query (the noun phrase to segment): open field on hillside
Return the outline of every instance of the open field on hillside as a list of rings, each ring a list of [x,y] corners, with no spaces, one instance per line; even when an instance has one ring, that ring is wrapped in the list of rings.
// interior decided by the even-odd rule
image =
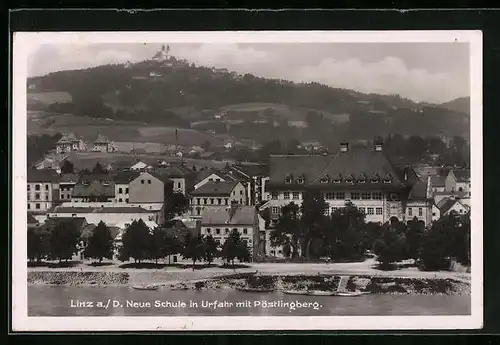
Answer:
[[[55,103],[67,103],[72,102],[72,97],[68,92],[60,91],[48,91],[46,92],[27,92],[27,100],[28,104],[31,103],[42,103],[48,105]]]

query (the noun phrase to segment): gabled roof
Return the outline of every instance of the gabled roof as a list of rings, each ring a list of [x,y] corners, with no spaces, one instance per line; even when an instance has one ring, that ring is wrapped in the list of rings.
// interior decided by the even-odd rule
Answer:
[[[52,170],[45,170],[29,169],[27,172],[27,182],[30,183],[44,183],[57,182],[58,180],[58,176],[56,172]]]
[[[68,183],[72,182],[76,183],[79,179],[79,178],[78,174],[70,173],[66,173],[61,175],[60,174],[59,181],[61,183]]]
[[[441,205],[440,207],[438,206],[440,210],[441,214],[444,214],[450,210],[458,201],[459,200],[448,198],[442,203],[440,203]]]
[[[75,141],[80,140],[73,134],[75,133],[64,133],[60,139],[59,139],[57,143],[60,144],[71,143]]]
[[[72,194],[73,197],[88,197],[92,196],[115,197],[115,185],[113,181],[107,182],[107,183],[96,181],[92,181],[87,184],[85,184],[82,182],[77,183],[73,189]]]
[[[466,182],[470,181],[470,170],[463,169],[461,170],[454,170],[452,171],[456,178],[457,182]]]
[[[428,194],[428,183],[427,179],[423,180],[420,180],[413,185],[408,197],[408,200],[413,201],[423,200],[427,200],[429,199]]]
[[[159,173],[155,171],[149,171],[151,172],[146,172],[148,173],[152,176],[156,178],[165,184],[173,183],[173,181],[169,179],[169,177]]]
[[[239,181],[232,181],[226,182],[220,181],[214,181],[212,182],[208,182],[192,192],[191,191],[191,195],[198,195],[202,196],[204,195],[208,196],[215,195],[225,196],[229,196],[233,189],[238,185]]]
[[[446,177],[444,176],[431,176],[431,183],[433,187],[445,187],[445,183]]]
[[[131,181],[140,176],[140,172],[130,171],[121,171],[114,174],[112,178],[115,184],[127,184]]]
[[[286,177],[292,177],[303,176],[305,180],[305,185],[312,185],[319,184],[322,177],[327,175],[331,177],[342,177],[341,186],[347,178],[356,179],[365,175],[369,180],[365,185],[369,184],[368,182],[375,178],[383,180],[389,178],[391,183],[379,183],[387,186],[398,187],[403,187],[406,185],[403,181],[403,170],[395,168],[382,152],[376,152],[367,148],[352,148],[347,152],[342,152],[331,155],[294,155],[270,156],[270,184],[283,184]],[[408,179],[414,179],[415,175],[412,169],[408,169]]]
[[[250,226],[254,225],[256,217],[256,211],[254,206],[240,206],[236,207],[221,207],[206,209],[203,213],[201,225],[205,226],[210,225],[225,225],[229,226],[234,225],[246,225]]]

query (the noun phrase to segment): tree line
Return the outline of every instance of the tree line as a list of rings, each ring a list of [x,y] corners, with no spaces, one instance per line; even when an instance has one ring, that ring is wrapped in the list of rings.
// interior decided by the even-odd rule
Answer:
[[[350,261],[363,259],[367,251],[371,251],[376,254],[378,260],[382,266],[389,267],[395,262],[407,259],[413,259],[421,264],[423,268],[431,270],[443,268],[445,258],[454,257],[461,263],[470,266],[470,215],[459,216],[453,213],[442,217],[426,229],[424,223],[415,218],[406,223],[400,221],[394,218],[385,224],[366,222],[365,214],[350,202],[346,203],[345,207],[335,210],[330,216],[324,215],[323,210],[328,208],[328,204],[324,200],[321,194],[317,192],[307,192],[301,206],[296,205],[292,202],[282,207],[280,215],[271,234],[271,242],[273,246],[282,245],[285,256],[295,259],[302,258],[309,260],[322,257],[327,257],[337,261]]]
[[[141,220],[132,222],[123,232],[121,244],[117,244],[108,226],[102,221],[95,227],[90,235],[85,238],[72,222],[61,222],[53,228],[42,227],[34,228],[28,228],[27,244],[29,261],[55,260],[66,261],[82,250],[84,257],[92,259],[100,263],[105,259],[112,259],[116,256],[120,261],[124,262],[133,259],[135,263],[141,263],[145,261],[153,261],[157,264],[159,259],[169,258],[169,263],[172,255],[180,254],[183,258],[192,260],[194,270],[196,262],[204,261],[210,264],[217,258],[221,258],[228,264],[233,266],[236,259],[242,262],[248,262],[251,258],[249,248],[241,238],[238,231],[233,230],[220,249],[211,235],[205,236],[188,233],[184,238],[180,238],[166,229],[159,227],[152,230]]]

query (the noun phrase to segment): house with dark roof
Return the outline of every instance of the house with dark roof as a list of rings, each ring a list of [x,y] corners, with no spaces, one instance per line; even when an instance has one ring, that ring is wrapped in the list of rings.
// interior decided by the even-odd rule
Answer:
[[[230,206],[233,204],[246,205],[246,190],[242,183],[238,181],[230,181],[226,182],[222,181],[212,181],[214,182],[209,182],[203,185],[191,193],[191,215],[194,217],[201,217],[204,211],[207,207],[222,206]]]
[[[405,209],[406,209],[406,214],[404,218],[406,221],[410,221],[416,218],[427,226],[431,224],[433,220],[433,207],[434,203],[432,191],[431,176],[418,181],[413,185],[408,196]]]
[[[470,209],[468,206],[461,202],[461,200],[452,198],[444,198],[438,205],[438,207],[440,211],[440,215],[443,216],[449,215],[451,212],[455,212],[456,214],[461,215],[467,214],[467,211],[468,213]]]
[[[98,134],[98,138],[94,141],[93,146],[93,151],[96,152],[116,152],[117,148],[115,144],[108,138],[100,134]]]
[[[467,193],[470,197],[471,189],[471,185],[470,170],[466,169],[454,170],[450,170],[446,178],[445,185],[445,191],[452,192],[462,192]]]
[[[77,174],[71,173],[64,173],[66,174],[61,174],[59,178],[59,189],[60,193],[59,197],[61,202],[64,202],[71,201],[72,197],[72,193],[75,186],[79,180],[79,176]]]
[[[239,164],[237,165],[227,166],[223,171],[230,175],[235,176],[235,178],[244,184],[247,190],[248,204],[251,205],[257,205],[268,199],[265,186],[269,178],[268,165],[254,165],[246,164],[248,165]]]
[[[115,196],[115,190],[114,183],[111,176],[106,174],[88,174],[80,176],[79,181],[75,185],[72,191],[71,201],[76,202],[112,202]]]
[[[196,173],[190,169],[182,165],[173,165],[168,167],[160,168],[156,169],[155,172],[170,179],[173,184],[173,191],[177,193],[181,193],[185,195],[193,189],[194,182],[196,178]]]
[[[142,173],[134,171],[119,171],[114,174],[112,178],[114,182],[115,190],[114,202],[119,203],[125,203],[125,204],[129,202],[130,195],[129,194],[130,182],[137,178]]]
[[[46,170],[28,169],[27,174],[27,211],[44,212],[50,209],[54,203],[59,201],[59,178],[56,172],[52,170]]]
[[[443,192],[445,191],[446,181],[446,176],[434,175],[429,177],[431,178],[432,191],[435,192]]]
[[[251,206],[242,206],[235,203],[228,207],[214,207],[204,210],[201,222],[201,234],[206,236],[211,235],[219,246],[222,246],[229,237],[232,231],[238,231],[243,241],[249,248],[251,252],[257,254],[257,250],[253,251],[258,247],[259,239],[259,233],[258,216],[255,207]]]
[[[280,208],[288,203],[293,202],[300,205],[304,196],[307,191],[316,191],[322,193],[329,208],[324,210],[325,215],[329,215],[337,209],[343,207],[348,200],[365,212],[367,221],[380,222],[384,223],[395,217],[400,220],[404,219],[405,213],[403,200],[407,200],[412,187],[418,180],[417,175],[410,166],[398,166],[392,163],[385,154],[381,143],[376,143],[371,147],[356,147],[350,148],[348,142],[343,142],[338,153],[326,155],[289,155],[271,156],[269,166],[269,181],[267,185],[267,190],[270,194],[269,206],[272,220],[276,220],[280,214]]]
[[[56,151],[58,154],[63,153],[67,153],[75,151],[81,152],[87,149],[85,142],[81,138],[76,137],[74,133],[64,133],[56,144]]]

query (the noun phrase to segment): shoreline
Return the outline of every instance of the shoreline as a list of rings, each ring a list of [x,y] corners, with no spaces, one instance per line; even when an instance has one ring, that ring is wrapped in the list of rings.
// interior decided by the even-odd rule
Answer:
[[[347,274],[280,272],[271,273],[243,272],[215,272],[204,274],[197,272],[190,274],[186,272],[182,274],[159,272],[123,272],[75,271],[28,271],[27,281],[29,286],[97,287],[95,288],[112,287],[153,286],[162,290],[224,290],[253,289],[280,292],[292,290],[338,291],[341,280],[344,280],[341,290],[349,292],[359,291],[372,294],[413,295],[470,295],[470,282],[462,279],[437,277],[401,277],[396,275],[370,274]]]

